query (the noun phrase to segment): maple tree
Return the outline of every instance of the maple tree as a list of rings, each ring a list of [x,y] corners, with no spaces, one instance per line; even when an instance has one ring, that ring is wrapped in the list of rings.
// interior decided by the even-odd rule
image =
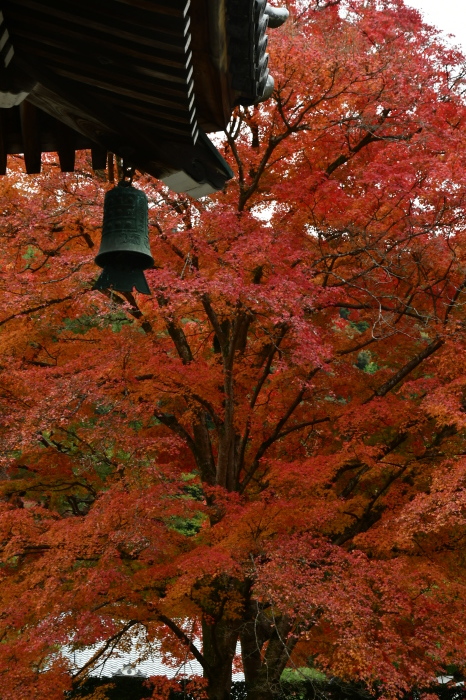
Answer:
[[[464,665],[465,410],[466,402],[464,290],[465,286],[466,118],[463,58],[399,0],[350,0],[294,5],[292,19],[272,37],[276,88],[269,104],[239,109],[228,129],[223,148],[238,175],[223,193],[196,203],[141,175],[136,182],[149,196],[152,247],[156,265],[147,275],[153,296],[93,291],[103,197],[110,184],[89,172],[84,158],[75,174],[60,174],[52,157],[40,178],[24,177],[15,158],[0,186],[3,213],[0,317],[2,426],[0,633],[1,700],[35,697],[54,700],[85,678],[92,666],[142,633],[148,650],[159,639],[165,653],[180,659],[191,653],[202,665],[209,699],[227,699],[238,640],[250,700],[267,700],[276,694],[284,666],[312,663],[341,677],[381,685],[388,696],[428,682],[449,663]],[[96,657],[72,675],[63,649],[96,645]],[[156,678],[154,697],[170,686]]]

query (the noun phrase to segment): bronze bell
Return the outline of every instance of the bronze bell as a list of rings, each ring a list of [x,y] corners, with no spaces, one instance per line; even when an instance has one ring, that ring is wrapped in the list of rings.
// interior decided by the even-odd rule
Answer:
[[[148,201],[144,192],[133,187],[130,182],[123,180],[116,187],[106,193],[104,203],[104,214],[101,245],[95,261],[103,270],[94,287],[96,289],[106,289],[111,288],[115,290],[131,292],[134,287],[141,293],[150,294],[149,288],[143,270],[153,267],[154,261],[149,247],[148,226]]]

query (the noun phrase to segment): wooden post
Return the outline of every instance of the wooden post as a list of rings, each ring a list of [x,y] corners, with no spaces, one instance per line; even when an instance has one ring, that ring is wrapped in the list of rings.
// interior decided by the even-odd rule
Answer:
[[[41,172],[41,151],[38,139],[37,110],[35,106],[27,101],[23,101],[20,106],[20,111],[21,127],[23,142],[26,171],[29,174],[37,174]]]

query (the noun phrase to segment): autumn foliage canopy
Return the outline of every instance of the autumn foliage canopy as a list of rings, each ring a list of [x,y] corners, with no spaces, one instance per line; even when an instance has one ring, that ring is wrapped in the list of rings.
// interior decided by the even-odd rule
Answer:
[[[70,674],[68,651],[98,644],[95,663],[140,636],[178,659],[193,654],[201,664],[210,700],[227,698],[238,640],[250,700],[266,700],[276,694],[283,667],[313,665],[343,679],[361,680],[389,695],[427,684],[449,664],[465,664],[466,410],[466,140],[465,69],[462,57],[399,0],[349,0],[293,4],[291,20],[273,35],[274,96],[267,104],[237,110],[222,147],[237,175],[223,193],[195,202],[140,174],[135,183],[149,196],[152,251],[157,265],[146,273],[153,296],[93,291],[104,195],[111,186],[102,173],[92,173],[84,156],[75,174],[61,174],[53,156],[36,179],[23,175],[18,158],[11,159],[9,176],[1,179],[0,332],[1,479],[0,484],[0,693],[2,700],[57,700],[89,674],[93,663]]]

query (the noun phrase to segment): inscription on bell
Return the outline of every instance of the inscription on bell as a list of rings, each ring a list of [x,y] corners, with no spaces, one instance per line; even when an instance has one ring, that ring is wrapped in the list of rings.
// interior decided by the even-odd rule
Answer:
[[[105,225],[102,233],[104,237],[117,235],[119,237],[133,233],[137,236],[139,241],[143,238],[148,241],[148,230],[147,199],[144,193],[133,188],[128,188],[118,187],[108,193],[105,201],[104,214],[104,219]]]
[[[104,205],[104,218],[101,245],[95,262],[104,269],[95,285],[95,289],[105,289],[112,288],[119,291],[132,291],[134,287],[140,292],[146,294],[150,293],[143,271],[153,266],[154,262],[150,251],[148,231],[148,204],[146,194],[122,181],[118,186],[106,193]]]
[[[150,252],[148,228],[148,203],[145,193],[133,187],[120,184],[120,185],[106,193],[104,205],[104,218],[101,245],[96,261],[100,265],[106,265],[109,260],[132,260],[132,264],[144,268],[150,267],[154,262]]]

